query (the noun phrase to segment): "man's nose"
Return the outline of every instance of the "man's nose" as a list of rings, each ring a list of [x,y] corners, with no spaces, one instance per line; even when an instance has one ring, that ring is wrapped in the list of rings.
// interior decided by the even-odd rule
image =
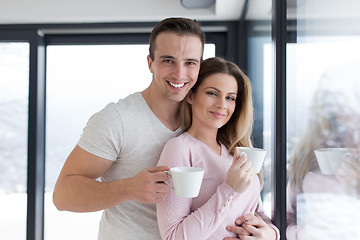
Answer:
[[[174,67],[172,74],[172,77],[178,79],[176,80],[181,80],[185,78],[186,74],[186,69],[183,65],[179,64],[176,64]]]

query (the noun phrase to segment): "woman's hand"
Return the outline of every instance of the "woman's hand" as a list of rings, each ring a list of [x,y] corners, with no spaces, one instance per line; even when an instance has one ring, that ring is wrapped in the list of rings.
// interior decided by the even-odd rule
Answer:
[[[238,193],[241,193],[245,191],[251,183],[254,174],[253,171],[250,161],[247,160],[246,155],[244,152],[240,157],[239,154],[239,150],[235,149],[232,166],[229,169],[227,173],[226,183],[231,187]]]
[[[337,170],[336,176],[339,181],[343,184],[345,189],[347,190],[350,195],[360,198],[360,151],[358,150],[356,151],[355,151],[351,154],[346,155],[346,156],[342,162]]]
[[[268,225],[259,215],[255,213],[255,215],[249,214],[243,216],[239,218],[235,221],[236,226],[228,226],[226,229],[231,232],[238,234],[238,238],[224,238],[224,240],[232,240],[236,239],[251,240],[276,240],[277,235],[276,234],[275,230]]]

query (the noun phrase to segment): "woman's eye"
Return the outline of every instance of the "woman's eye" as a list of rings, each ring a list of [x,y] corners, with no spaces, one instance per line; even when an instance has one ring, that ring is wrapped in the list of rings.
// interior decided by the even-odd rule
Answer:
[[[234,97],[227,97],[227,99],[231,101],[235,101],[237,99]]]
[[[206,92],[206,94],[214,96],[218,95],[214,92]]]

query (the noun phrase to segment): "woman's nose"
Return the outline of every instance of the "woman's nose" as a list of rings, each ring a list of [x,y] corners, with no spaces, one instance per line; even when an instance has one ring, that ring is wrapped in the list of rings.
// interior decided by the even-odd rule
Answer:
[[[224,98],[219,97],[216,103],[216,107],[223,109],[226,108],[226,102]]]

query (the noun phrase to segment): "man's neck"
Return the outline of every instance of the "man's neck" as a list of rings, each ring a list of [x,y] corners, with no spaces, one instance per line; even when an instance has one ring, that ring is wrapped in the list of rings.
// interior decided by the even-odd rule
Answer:
[[[147,104],[151,110],[164,125],[169,129],[173,131],[177,130],[181,126],[180,119],[180,113],[179,111],[181,102],[172,102],[161,93],[155,92],[150,85],[148,88],[141,92]]]

